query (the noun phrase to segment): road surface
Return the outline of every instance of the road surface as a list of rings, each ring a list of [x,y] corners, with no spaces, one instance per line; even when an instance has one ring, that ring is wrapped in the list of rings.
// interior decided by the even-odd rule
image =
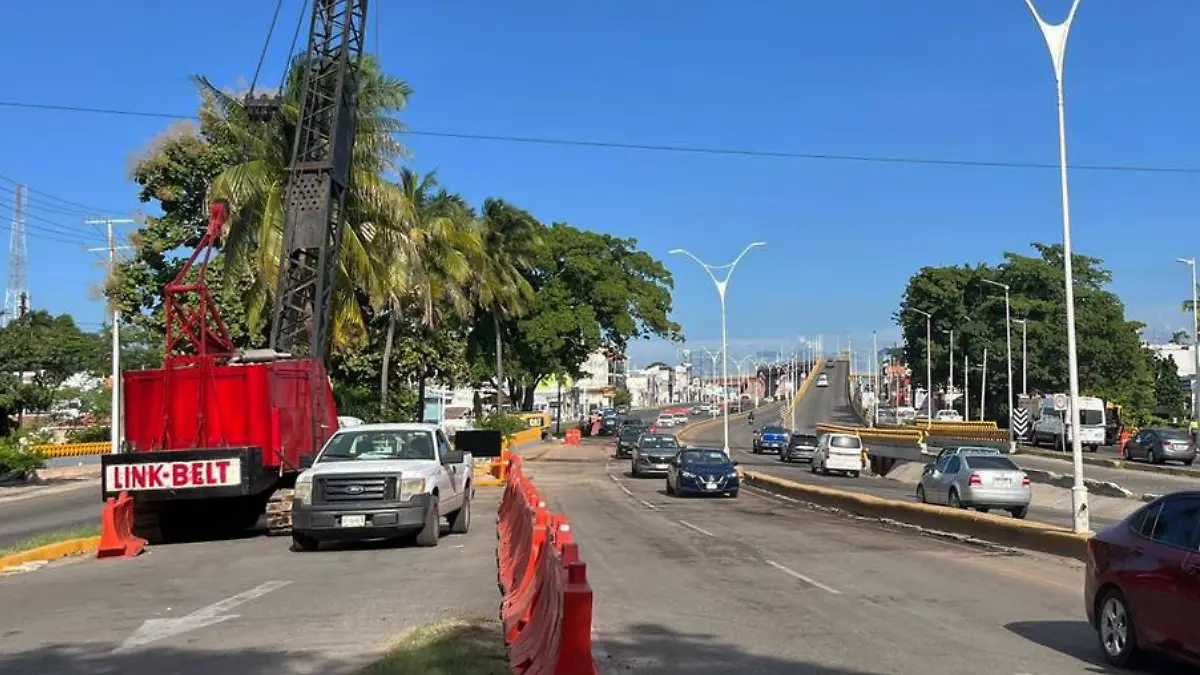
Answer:
[[[878,674],[1067,675],[1114,672],[1099,665],[1099,651],[1082,609],[1082,572],[1079,563],[1055,558],[999,552],[912,534],[784,503],[745,487],[739,499],[682,499],[665,496],[663,479],[631,479],[626,463],[600,457],[590,465],[530,462],[526,467],[553,509],[566,512],[580,547],[595,596],[593,632],[603,672],[639,675],[752,673],[756,675],[874,675]],[[1176,672],[1170,666],[1149,672]]]
[[[36,492],[24,494],[17,498],[6,497],[4,489],[0,489],[0,549],[45,533],[69,529],[99,522],[102,505],[100,498],[98,481],[82,481],[77,485],[44,488]]]
[[[466,535],[444,535],[438,547],[362,545],[302,554],[288,551],[290,539],[258,536],[241,539],[153,547],[137,559],[75,559],[0,579],[0,673],[7,675],[105,675],[119,673],[170,673],[174,675],[303,675],[356,673],[408,629],[441,618],[495,618],[499,601],[495,562],[495,511],[500,488],[477,490],[472,530]]]

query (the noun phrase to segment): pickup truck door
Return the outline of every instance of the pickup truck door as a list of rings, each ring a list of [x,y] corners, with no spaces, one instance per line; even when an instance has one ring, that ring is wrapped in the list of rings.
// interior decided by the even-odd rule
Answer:
[[[450,443],[442,430],[438,428],[436,435],[439,462],[443,462],[438,477],[438,486],[441,499],[442,511],[445,512],[460,508],[464,485],[467,478],[463,467],[459,464],[448,464],[444,461],[451,449]]]

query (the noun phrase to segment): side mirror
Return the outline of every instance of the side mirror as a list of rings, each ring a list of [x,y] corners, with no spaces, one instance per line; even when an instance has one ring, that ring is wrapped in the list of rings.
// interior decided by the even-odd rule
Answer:
[[[442,459],[442,464],[459,464],[463,462],[465,458],[464,456],[464,452],[460,450],[451,450],[444,455]]]
[[[934,471],[935,467],[934,463],[925,464],[923,471],[923,475],[927,475],[930,474]]]

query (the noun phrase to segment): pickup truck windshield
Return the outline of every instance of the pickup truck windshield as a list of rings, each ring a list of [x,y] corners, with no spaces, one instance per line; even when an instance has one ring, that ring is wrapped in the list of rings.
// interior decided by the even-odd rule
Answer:
[[[408,430],[387,430],[349,431],[336,434],[329,442],[317,460],[318,463],[325,462],[365,460],[435,460],[433,435],[428,431],[419,429]]]

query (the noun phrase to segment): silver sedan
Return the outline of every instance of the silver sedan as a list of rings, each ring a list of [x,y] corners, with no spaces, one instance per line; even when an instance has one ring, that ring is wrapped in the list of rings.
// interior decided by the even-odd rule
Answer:
[[[916,490],[917,500],[924,503],[943,504],[956,508],[974,508],[984,513],[993,508],[1008,510],[1015,518],[1025,518],[1033,495],[1029,477],[1006,456],[975,455],[945,455],[934,464],[927,465]]]

